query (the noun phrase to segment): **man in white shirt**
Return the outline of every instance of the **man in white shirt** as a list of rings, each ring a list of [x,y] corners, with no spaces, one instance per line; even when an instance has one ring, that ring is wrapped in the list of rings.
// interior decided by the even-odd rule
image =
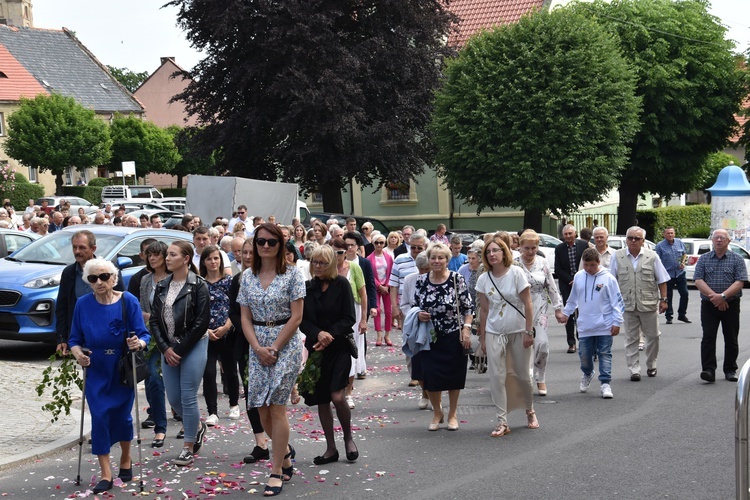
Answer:
[[[654,378],[657,373],[656,363],[659,349],[658,315],[667,310],[667,283],[670,278],[657,253],[644,247],[646,231],[638,226],[632,226],[626,233],[627,247],[616,251],[610,262],[610,271],[618,281],[625,305],[624,317],[626,361],[630,374],[630,381],[640,381],[639,343],[641,331],[645,339],[645,351],[647,360],[647,375]]]
[[[247,208],[244,204],[237,207],[237,217],[230,219],[228,227],[228,232],[233,233],[234,227],[237,222],[243,222],[246,228],[246,232],[252,228],[248,227],[251,225],[249,219],[248,220]]]

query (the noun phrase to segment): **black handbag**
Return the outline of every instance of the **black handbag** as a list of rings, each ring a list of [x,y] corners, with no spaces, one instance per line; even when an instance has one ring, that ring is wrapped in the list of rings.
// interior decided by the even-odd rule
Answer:
[[[131,332],[128,331],[127,315],[124,296],[121,297],[122,311],[122,318],[125,325],[126,332],[123,341],[123,348],[118,365],[121,384],[133,388],[134,386],[134,371],[133,364],[135,361],[135,377],[138,383],[144,380],[149,376],[149,371],[145,356],[145,352],[142,350],[131,352],[127,345],[127,339]]]

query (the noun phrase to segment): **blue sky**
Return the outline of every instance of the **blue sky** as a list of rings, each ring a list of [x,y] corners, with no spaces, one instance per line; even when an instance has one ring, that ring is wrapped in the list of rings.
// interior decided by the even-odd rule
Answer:
[[[167,56],[175,57],[177,63],[186,69],[192,68],[201,58],[201,54],[191,48],[183,32],[175,26],[177,8],[159,8],[168,0],[33,0],[34,27],[58,29],[66,27],[74,31],[83,44],[104,64],[126,68],[138,72],[153,72],[160,64],[160,57]],[[750,47],[750,0],[713,0],[711,11],[730,29],[728,37],[739,42],[739,47],[744,50]]]

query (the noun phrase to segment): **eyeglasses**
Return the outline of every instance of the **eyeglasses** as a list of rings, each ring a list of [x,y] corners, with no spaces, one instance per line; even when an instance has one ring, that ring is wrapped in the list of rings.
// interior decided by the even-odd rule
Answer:
[[[276,247],[276,246],[279,242],[279,240],[274,238],[268,238],[270,239],[262,238],[255,238],[255,242],[256,241],[258,246],[263,248],[267,243],[270,248]]]
[[[486,254],[492,254],[501,253],[504,251],[500,248],[494,248],[496,249],[491,249],[487,250]]]
[[[410,248],[420,252],[424,250],[424,247],[422,246],[411,246]]]
[[[102,273],[98,275],[88,275],[87,277],[87,281],[92,284],[96,284],[97,280],[101,280],[103,282],[107,282],[111,277],[113,273]]]
[[[632,236],[628,236],[625,238],[629,241],[630,241],[634,242],[643,240],[643,238],[639,237]]]
[[[312,266],[316,266],[321,267],[329,265],[329,263],[324,261],[322,261],[312,260],[311,263]]]
[[[337,250],[335,251],[337,255],[342,255],[346,253],[344,250]]]
[[[373,245],[385,245],[385,241],[377,241],[373,243],[375,244]]]

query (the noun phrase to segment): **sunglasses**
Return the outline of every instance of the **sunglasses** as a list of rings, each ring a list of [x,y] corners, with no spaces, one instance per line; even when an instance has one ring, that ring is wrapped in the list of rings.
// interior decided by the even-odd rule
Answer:
[[[625,238],[629,241],[634,241],[632,242],[639,241],[643,240],[644,239],[640,237],[628,236]]]
[[[346,253],[344,250],[336,250],[336,254],[338,255],[342,255]]]
[[[258,246],[263,248],[267,243],[270,248],[276,247],[276,246],[279,242],[279,240],[274,238],[268,238],[270,239],[262,238],[256,238],[255,241],[256,241]]]
[[[241,211],[243,212],[238,212],[239,215],[243,215],[247,212]]]
[[[375,244],[373,245],[385,245],[385,241],[377,241],[373,243]]]
[[[112,275],[112,273],[102,273],[98,275],[88,275],[87,277],[87,281],[92,284],[96,284],[97,280],[101,280],[103,282],[108,282]]]

